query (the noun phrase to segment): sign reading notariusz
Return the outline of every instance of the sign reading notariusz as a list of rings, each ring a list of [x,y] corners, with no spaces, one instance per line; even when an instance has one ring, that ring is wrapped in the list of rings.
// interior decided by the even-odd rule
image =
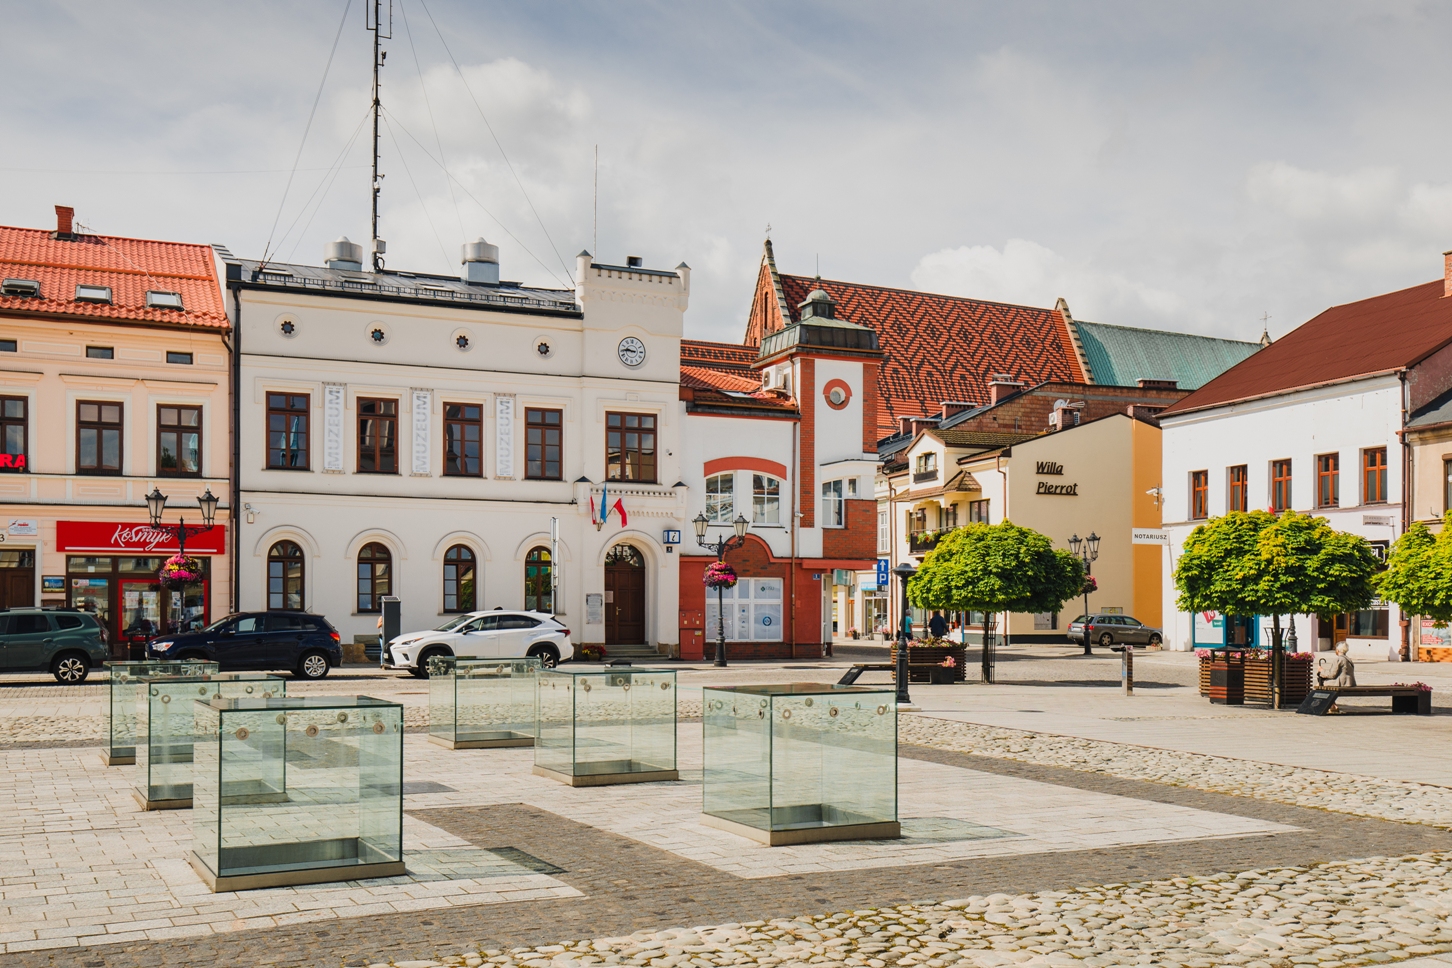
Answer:
[[[1038,481],[1035,494],[1046,495],[1077,496],[1077,482],[1072,484],[1055,484],[1044,481]],[[1063,464],[1051,461],[1036,461],[1035,474],[1042,476],[1062,476],[1064,472]]]
[[[1162,529],[1150,529],[1134,528],[1131,535],[1133,544],[1156,544],[1167,545],[1169,541],[1167,532]]]

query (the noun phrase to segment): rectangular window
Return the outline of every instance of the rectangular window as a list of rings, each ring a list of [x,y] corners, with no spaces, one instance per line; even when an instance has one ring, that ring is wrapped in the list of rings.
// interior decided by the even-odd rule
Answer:
[[[114,359],[114,348],[110,347],[94,346],[86,346],[86,357],[92,359],[98,359],[109,360]]]
[[[890,543],[890,519],[888,510],[885,502],[879,502],[878,517],[878,537],[877,548],[880,555],[889,554],[891,550]]]
[[[1209,495],[1208,490],[1208,471],[1191,471],[1191,519],[1200,520],[1208,518]]]
[[[176,364],[191,365],[193,362],[193,354],[189,352],[182,352],[168,351],[166,354],[166,362],[169,364]]]
[[[201,476],[200,456],[202,425],[202,407],[158,406],[158,424],[157,475],[162,476]]]
[[[1244,465],[1240,465],[1229,468],[1228,493],[1228,502],[1227,511],[1239,511],[1243,512],[1248,510],[1248,467]]]
[[[79,401],[77,405],[77,472],[85,474],[120,474],[122,467],[123,428],[122,423],[123,407],[122,403]]]
[[[1271,504],[1271,510],[1278,513],[1290,509],[1292,505],[1291,485],[1292,481],[1292,461],[1288,459],[1273,461],[1271,465],[1272,475]]]
[[[734,519],[735,514],[734,503],[734,474],[729,472],[710,476],[706,482],[706,503],[705,514],[708,522],[715,524],[730,524]]]
[[[397,418],[398,400],[392,399],[359,398],[358,403],[358,444],[357,473],[396,474],[398,470],[397,455]]]
[[[1382,447],[1369,449],[1362,451],[1363,475],[1363,504],[1386,503],[1388,499],[1387,478],[1387,449]]]
[[[1452,459],[1444,459],[1443,463],[1444,479],[1444,513],[1448,511],[1452,511]]]
[[[23,397],[0,397],[0,453],[10,458],[3,464],[14,469],[24,469],[28,452],[28,400]]]
[[[1316,505],[1319,509],[1339,506],[1339,454],[1317,455],[1317,480]]]
[[[968,508],[967,519],[969,523],[990,523],[989,518],[989,510],[990,500],[984,500],[968,501]]]
[[[526,408],[526,479],[562,480],[562,410]]]
[[[607,413],[607,479],[655,483],[657,479],[656,456],[656,416],[651,414],[619,413]]]
[[[1350,613],[1350,619],[1348,635],[1352,637],[1387,638],[1390,631],[1388,610],[1383,608],[1364,610]]]
[[[8,352],[13,353],[18,351],[17,341],[13,339],[0,339],[0,352]]]
[[[843,527],[845,523],[845,480],[837,480],[822,483],[822,527]]]
[[[268,415],[268,467],[272,469],[290,469],[307,470],[309,466],[309,442],[310,394],[269,393],[267,397]]]
[[[482,404],[453,404],[445,403],[444,408],[445,453],[443,472],[445,476],[482,476]]]
[[[769,475],[753,474],[753,524],[780,524],[780,501],[781,481]]]
[[[946,529],[952,529],[958,527],[958,518],[959,516],[957,504],[950,504],[944,508],[942,516],[942,526]]]

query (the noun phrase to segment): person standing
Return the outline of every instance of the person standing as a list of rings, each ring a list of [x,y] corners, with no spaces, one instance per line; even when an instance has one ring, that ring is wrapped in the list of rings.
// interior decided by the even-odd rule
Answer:
[[[948,630],[948,624],[946,620],[940,612],[935,611],[930,620],[928,626],[930,637],[934,639],[940,639],[944,637]]]

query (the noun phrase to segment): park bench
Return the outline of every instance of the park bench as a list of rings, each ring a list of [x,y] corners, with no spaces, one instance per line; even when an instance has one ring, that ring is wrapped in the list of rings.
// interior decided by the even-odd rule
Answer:
[[[1337,686],[1326,685],[1313,688],[1297,711],[1313,715],[1324,715],[1340,697],[1390,697],[1392,701],[1392,712],[1431,716],[1431,691],[1418,686],[1388,685]]]

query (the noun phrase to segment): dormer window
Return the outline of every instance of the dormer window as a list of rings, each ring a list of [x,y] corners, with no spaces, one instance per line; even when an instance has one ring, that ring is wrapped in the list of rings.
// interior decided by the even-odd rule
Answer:
[[[112,291],[110,286],[88,285],[78,284],[75,288],[75,301],[102,304],[112,304]]]
[[[175,292],[157,291],[147,291],[146,296],[146,304],[148,308],[180,310],[184,309],[181,294]]]

